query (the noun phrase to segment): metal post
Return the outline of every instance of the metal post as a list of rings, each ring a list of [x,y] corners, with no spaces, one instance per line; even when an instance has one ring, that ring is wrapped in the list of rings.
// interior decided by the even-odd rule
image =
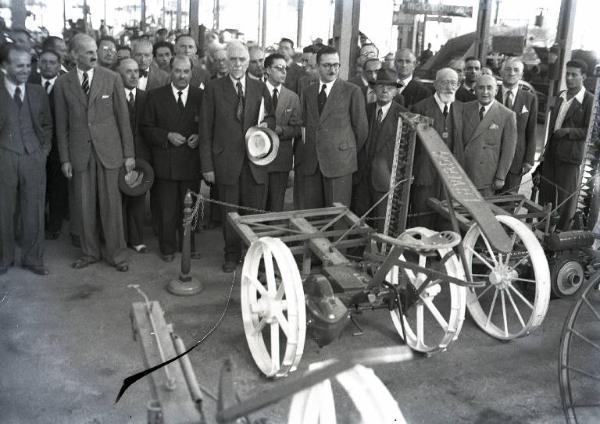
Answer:
[[[189,32],[192,37],[197,44],[199,41],[199,0],[190,0],[189,5]]]
[[[25,2],[24,0],[11,0],[10,4],[12,25],[13,28],[25,28],[25,24],[27,12]]]
[[[261,45],[263,49],[266,47],[267,25],[267,1],[269,0],[262,0],[262,24],[261,41]]]
[[[354,69],[354,65],[358,50],[358,31],[360,8],[360,0],[335,0],[335,4],[333,36],[334,42],[339,52],[341,68],[340,69],[339,77],[344,80],[348,79],[351,75],[350,71]]]
[[[213,28],[214,32],[219,30],[219,25],[220,1],[218,0],[214,0],[213,9]]]
[[[304,0],[298,0],[297,13],[297,34],[296,45],[301,47],[302,43],[302,36],[303,18]]]
[[[188,191],[185,196],[184,201],[184,216],[183,221],[184,231],[182,251],[181,268],[179,279],[173,280],[169,283],[167,288],[170,293],[181,296],[188,296],[198,294],[202,289],[202,284],[190,275],[191,265],[191,239],[193,230],[192,225],[192,209],[193,203],[191,193]]]
[[[176,28],[177,30],[181,30],[181,21],[182,9],[181,0],[177,0],[176,7]]]
[[[140,28],[142,33],[145,33],[146,29],[146,2],[145,0],[141,0],[141,7]]]
[[[491,16],[492,0],[480,0],[479,5],[477,24],[476,52],[475,56],[479,59],[482,66],[485,66],[487,53],[487,40],[489,35],[489,31]]]

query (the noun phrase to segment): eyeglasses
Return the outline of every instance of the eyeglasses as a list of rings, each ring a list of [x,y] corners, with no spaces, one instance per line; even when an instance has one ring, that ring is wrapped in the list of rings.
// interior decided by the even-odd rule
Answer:
[[[276,70],[282,73],[283,73],[287,72],[287,68],[284,66],[271,66],[271,68]]]
[[[333,69],[337,69],[336,70],[340,68],[340,63],[321,63],[320,66],[324,67],[324,68],[329,70]]]

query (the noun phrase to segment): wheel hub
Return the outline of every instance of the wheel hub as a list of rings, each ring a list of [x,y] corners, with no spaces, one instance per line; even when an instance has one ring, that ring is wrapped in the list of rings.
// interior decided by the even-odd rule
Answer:
[[[489,275],[489,279],[490,283],[500,289],[508,289],[514,279],[518,277],[517,271],[507,265],[503,264],[498,264],[494,269]]]

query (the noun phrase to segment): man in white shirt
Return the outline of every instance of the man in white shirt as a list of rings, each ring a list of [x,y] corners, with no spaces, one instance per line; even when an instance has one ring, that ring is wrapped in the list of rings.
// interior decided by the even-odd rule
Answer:
[[[163,86],[169,83],[169,74],[157,67],[153,60],[153,47],[149,40],[140,39],[134,42],[132,50],[132,55],[139,67],[139,79],[137,88],[147,91]]]
[[[571,196],[577,189],[580,182],[579,169],[584,158],[586,138],[593,105],[593,95],[585,90],[584,83],[587,73],[586,64],[577,60],[567,61],[565,79],[567,90],[560,94],[550,118],[549,137],[542,158],[543,164],[541,173],[543,177],[540,188],[540,204],[550,203],[555,207],[565,202],[558,210],[560,215],[559,229],[569,230],[576,207],[577,195]]]
[[[403,98],[403,104],[402,100],[394,99],[399,103],[408,108],[431,95],[430,90],[420,82],[414,78],[414,72],[416,64],[416,58],[413,52],[409,49],[404,48],[397,51],[395,57],[395,66],[398,80],[400,83],[399,94],[401,94]]]

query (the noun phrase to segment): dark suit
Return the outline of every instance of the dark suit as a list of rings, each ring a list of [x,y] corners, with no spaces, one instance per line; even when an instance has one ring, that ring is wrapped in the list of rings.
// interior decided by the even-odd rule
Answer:
[[[299,88],[298,84],[300,79],[306,74],[305,69],[296,63],[297,62],[292,61],[290,65],[287,68],[286,78],[284,84],[284,86],[292,91],[297,94],[299,93]]]
[[[26,84],[21,108],[20,109],[5,86],[4,75],[0,79],[0,272],[4,271],[13,264],[15,245],[15,208],[19,205],[22,223],[21,248],[22,265],[43,266],[44,236],[44,205],[46,178],[45,168],[47,156],[51,148],[53,125],[48,99],[44,89],[38,85]]]
[[[320,78],[316,75],[310,74],[307,73],[298,80],[298,90],[297,94],[302,101],[303,94],[307,87],[316,82],[318,83]]]
[[[190,81],[190,85],[196,88],[204,89],[210,79],[209,73],[201,67],[197,60],[195,61],[192,70],[192,76]]]
[[[146,86],[144,91],[149,91],[153,89],[161,87],[168,84],[170,80],[170,75],[166,72],[162,70],[153,62],[152,62],[148,69],[147,80]]]
[[[410,82],[406,85],[399,94],[403,97],[401,101],[398,95],[394,100],[398,103],[403,105],[409,109],[415,104],[424,99],[432,95],[432,93],[429,88],[428,88],[420,82],[413,77]]]
[[[493,195],[495,191],[493,184],[495,179],[505,180],[513,160],[517,139],[516,119],[514,113],[495,100],[481,122],[479,118],[479,101],[464,103],[463,116],[463,137],[465,160],[465,171],[476,187],[485,196]]]
[[[321,114],[318,109],[318,96],[321,89],[320,82],[314,83],[305,90],[302,101],[302,107],[305,130],[305,140],[296,144],[295,153],[295,201],[297,209],[326,207],[337,201],[350,206],[352,194],[352,175],[357,169],[357,153],[362,147],[368,135],[368,125],[364,98],[359,88],[353,84],[337,79],[332,86]]]
[[[455,95],[456,100],[457,100],[464,103],[469,102],[476,100],[477,100],[477,96],[475,95],[474,90],[472,91],[466,88],[464,84],[461,84],[461,85],[456,92]]]
[[[54,128],[52,140],[52,146],[46,162],[46,200],[48,207],[48,213],[46,219],[46,231],[49,233],[59,233],[61,229],[63,220],[69,215],[69,184],[67,179],[62,172],[56,139],[56,129]],[[53,87],[48,95],[52,121],[54,124],[54,88]],[[42,85],[41,75],[36,73],[31,75],[28,82],[33,84]]]
[[[582,102],[574,98],[564,118],[561,128],[567,129],[567,133],[561,136],[557,135],[554,130],[561,104],[564,100],[560,96],[550,116],[549,136],[543,157],[542,176],[554,184],[542,180],[540,190],[540,204],[552,203],[554,208],[561,203],[577,189],[580,183],[579,173],[581,164],[584,158],[587,133],[593,106],[593,95],[586,90]],[[559,209],[560,217],[559,228],[565,230],[570,228],[572,218],[576,210],[577,196],[575,195]]]
[[[143,236],[143,231],[145,215],[145,195],[137,196],[133,197],[125,195],[123,196],[124,214],[124,221],[126,229],[126,241],[129,246],[137,246],[144,243]],[[137,88],[133,104],[128,101],[129,118],[134,142],[135,157],[150,162],[150,153],[149,148],[145,143],[141,133],[141,124],[147,93]]]
[[[134,158],[134,146],[123,85],[119,75],[107,69],[97,66],[94,70],[88,97],[81,87],[76,68],[57,79],[55,86],[55,106],[57,137],[60,158],[62,163],[70,162],[73,170],[74,193],[77,206],[81,213],[81,243],[84,256],[88,259],[99,260],[102,256],[111,265],[118,265],[126,262],[128,257],[124,235],[122,214],[115,211],[122,211],[122,202],[118,184],[118,172],[125,158]],[[103,233],[105,245],[101,250],[100,237],[100,227]],[[99,209],[100,220],[96,218]]]
[[[352,196],[352,211],[361,216],[390,189],[391,173],[398,121],[401,113],[407,110],[392,100],[389,110],[381,123],[377,123],[376,115],[377,103],[367,104],[367,118],[369,126],[369,132],[365,143],[358,154],[358,170],[355,174],[355,178]],[[383,200],[375,209],[373,214],[377,217],[384,217],[386,213],[387,202]],[[383,220],[378,219],[376,222],[379,230],[383,229]]]
[[[148,92],[142,122],[142,134],[147,145],[151,147],[153,164],[155,175],[155,189],[158,218],[159,242],[160,251],[164,255],[170,255],[180,249],[183,238],[183,202],[187,189],[198,192],[201,177],[200,168],[200,160],[197,149],[191,149],[187,144],[176,146],[169,142],[167,137],[169,132],[176,132],[187,138],[191,135],[197,133],[202,101],[202,90],[190,85],[187,99],[183,112],[179,109],[171,84]],[[192,250],[194,250],[194,241],[192,236]],[[176,239],[179,232],[179,241]]]
[[[433,126],[460,164],[464,167],[464,156],[462,135],[463,125],[462,117],[463,113],[463,103],[454,101],[450,106],[446,119],[434,96],[430,96],[414,105],[411,111],[418,114],[433,118]],[[431,197],[441,199],[443,194],[443,187],[438,174],[429,156],[421,142],[417,140],[413,165],[414,180],[411,189],[410,212],[418,214],[432,212],[427,204],[427,199]],[[437,214],[410,217],[410,227],[421,226],[429,228],[438,228]]]
[[[269,165],[269,181],[267,209],[271,211],[282,211],[284,206],[284,199],[288,180],[289,172],[292,168],[293,160],[293,149],[294,139],[301,143],[301,129],[302,119],[300,101],[297,95],[285,87],[281,85],[279,87],[278,102],[275,111],[276,125],[282,129],[282,133],[279,136],[280,144],[277,156],[273,162]]]
[[[523,174],[523,165],[526,163],[533,166],[536,147],[536,135],[538,104],[536,95],[524,86],[519,86],[516,95],[513,100],[513,106],[511,109],[516,113],[517,133],[517,143],[514,158],[505,182],[504,191],[508,190],[518,192],[521,182]],[[499,86],[496,100],[504,104],[503,91]]]
[[[265,206],[266,179],[267,169],[255,165],[248,160],[245,147],[245,133],[249,128],[258,124],[260,108],[263,103],[265,113],[264,120],[270,129],[275,129],[275,117],[272,111],[272,101],[265,84],[245,77],[244,106],[242,123],[236,119],[236,110],[238,103],[238,96],[232,80],[229,76],[212,80],[206,86],[200,123],[200,158],[202,172],[214,172],[220,200],[229,203],[263,210]],[[226,214],[237,209],[230,207],[222,207],[223,233],[225,241],[225,261],[238,261],[241,251],[240,240],[225,218]]]

